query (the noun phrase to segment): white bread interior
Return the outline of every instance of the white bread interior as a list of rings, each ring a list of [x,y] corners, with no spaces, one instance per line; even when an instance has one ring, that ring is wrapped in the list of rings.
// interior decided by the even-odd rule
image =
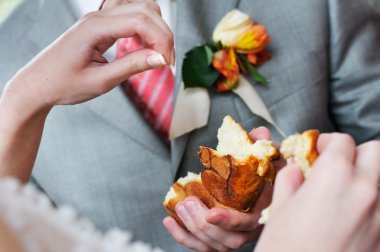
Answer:
[[[223,155],[230,155],[238,159],[245,159],[250,156],[254,156],[259,159],[266,159],[274,154],[276,150],[273,146],[271,141],[263,140],[259,140],[254,143],[250,138],[246,131],[228,115],[224,118],[222,126],[219,128],[217,138],[218,136],[218,145],[216,151]]]
[[[303,173],[305,178],[307,178],[311,168],[312,164],[310,159],[308,159],[309,154],[312,150],[313,144],[308,134],[301,134],[297,133],[290,136],[282,141],[280,149],[281,154],[286,158],[294,158],[294,160],[300,168]]]

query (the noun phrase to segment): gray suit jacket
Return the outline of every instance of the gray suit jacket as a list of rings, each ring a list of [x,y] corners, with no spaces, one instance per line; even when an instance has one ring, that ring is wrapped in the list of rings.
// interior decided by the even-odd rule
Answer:
[[[240,0],[178,0],[177,29],[175,33],[177,56],[177,89],[181,79],[180,70],[184,53],[191,48],[211,40],[213,29],[222,16],[233,8],[239,8],[267,27],[272,40],[269,46],[273,58],[259,69],[271,82],[266,86],[255,86],[269,108],[275,120],[288,134],[316,127],[323,132],[340,131],[352,134],[358,143],[380,137],[380,15],[367,1],[347,0],[287,0]],[[174,180],[190,171],[199,172],[203,169],[196,154],[200,145],[215,147],[217,143],[216,132],[226,114],[230,114],[247,129],[262,125],[272,129],[274,140],[279,141],[280,137],[264,120],[252,114],[241,100],[233,94],[221,94],[211,91],[212,104],[208,126],[195,131],[171,142],[170,148],[165,145],[143,119],[120,89],[116,88],[108,94],[86,103],[74,106],[56,107],[49,115],[33,175],[39,185],[57,205],[68,204],[73,206],[84,216],[89,217],[102,231],[115,226],[133,231],[135,239],[143,240],[169,251],[185,251],[168,234],[161,223],[166,214],[161,204],[166,192]],[[2,86],[22,66],[75,22],[76,15],[66,0],[36,0],[23,2],[0,27],[0,82]],[[57,69],[60,63],[57,58]]]

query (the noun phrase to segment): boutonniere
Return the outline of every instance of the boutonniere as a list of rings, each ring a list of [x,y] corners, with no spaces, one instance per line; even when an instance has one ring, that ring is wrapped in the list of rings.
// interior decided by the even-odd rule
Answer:
[[[264,49],[271,40],[264,26],[256,22],[248,15],[240,11],[235,9],[226,14],[216,26],[213,33],[213,43],[201,45],[192,49],[186,53],[182,68],[182,75],[185,88],[202,87],[207,88],[215,86],[217,91],[222,92],[233,90],[239,85],[239,75],[243,73],[251,76],[256,83],[261,84],[267,84],[267,79],[258,72],[257,68],[270,58],[270,54]]]
[[[207,125],[211,104],[208,89],[215,86],[216,90],[220,92],[231,91],[242,99],[252,113],[263,118],[275,128],[281,135],[285,136],[284,132],[280,129],[273,119],[267,107],[254,87],[243,75],[250,75],[255,83],[264,85],[269,81],[256,69],[271,57],[265,48],[271,40],[265,27],[257,23],[248,15],[240,11],[235,9],[226,14],[217,25],[213,33],[213,43],[205,44],[194,48],[187,52],[184,59],[182,67],[182,75],[183,81],[179,89],[173,112],[170,131],[170,139],[174,139],[187,133],[193,130]]]

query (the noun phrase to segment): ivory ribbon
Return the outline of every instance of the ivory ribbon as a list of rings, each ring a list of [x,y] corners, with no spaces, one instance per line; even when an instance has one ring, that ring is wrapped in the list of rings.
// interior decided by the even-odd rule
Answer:
[[[184,89],[184,85],[182,81],[177,98],[172,118],[171,126],[169,134],[169,139],[174,139],[187,133],[193,130],[207,125],[210,109],[210,98],[207,89],[203,88],[190,88]],[[240,74],[239,80],[239,84],[237,88],[232,91],[243,100],[252,113],[261,117],[270,123],[285,139],[286,135],[284,132],[275,122],[269,112],[267,107],[251,83]]]
[[[184,83],[182,82],[178,93],[172,117],[171,125],[169,133],[169,139],[171,140],[183,135],[195,129],[197,129],[207,125],[210,109],[210,98],[207,89],[203,88],[184,88]]]

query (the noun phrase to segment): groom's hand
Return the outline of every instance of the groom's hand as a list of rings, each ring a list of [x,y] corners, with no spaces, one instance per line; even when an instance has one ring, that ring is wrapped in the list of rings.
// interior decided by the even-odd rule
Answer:
[[[191,249],[199,251],[228,251],[232,249],[236,249],[241,247],[247,243],[257,240],[260,230],[258,222],[262,210],[270,204],[273,190],[273,186],[266,186],[261,196],[249,213],[243,213],[235,210],[223,208],[216,208],[208,209],[197,197],[189,197],[181,203],[177,204],[176,208],[177,214],[188,229],[188,231],[184,229],[171,217],[165,218],[163,222],[165,226],[177,242]],[[270,135],[269,130],[263,127],[260,127],[250,132],[250,137],[254,140],[263,139],[270,140]],[[279,166],[283,165],[283,162],[277,165]]]

